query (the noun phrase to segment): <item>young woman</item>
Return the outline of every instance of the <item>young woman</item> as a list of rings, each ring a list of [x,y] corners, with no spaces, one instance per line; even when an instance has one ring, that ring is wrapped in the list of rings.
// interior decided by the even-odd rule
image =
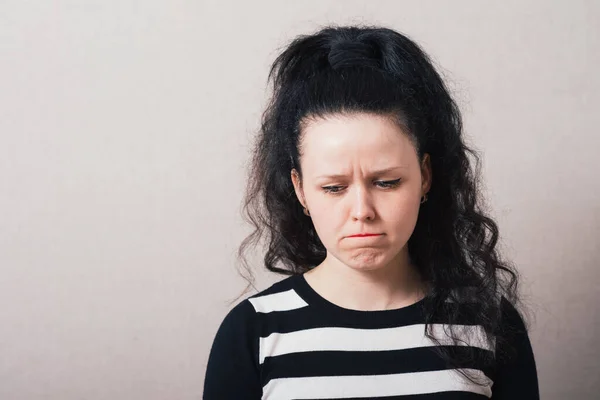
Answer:
[[[263,240],[267,246],[264,263],[268,270],[289,276],[238,303],[224,319],[213,341],[205,377],[204,400],[276,399],[539,399],[536,367],[527,331],[517,305],[517,272],[497,251],[498,227],[482,210],[482,199],[478,190],[479,156],[463,142],[461,113],[425,52],[407,36],[383,27],[331,26],[295,39],[275,60],[269,76],[275,91],[265,112],[255,149],[245,205],[246,214],[256,229],[239,248],[242,257],[247,246]],[[474,173],[467,154],[478,161]]]

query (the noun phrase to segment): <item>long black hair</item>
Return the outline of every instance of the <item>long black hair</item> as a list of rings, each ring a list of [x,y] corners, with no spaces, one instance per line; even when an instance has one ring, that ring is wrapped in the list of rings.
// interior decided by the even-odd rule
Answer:
[[[286,275],[302,274],[322,262],[326,256],[326,250],[296,197],[290,175],[293,167],[301,174],[298,146],[302,125],[308,118],[336,114],[369,113],[388,117],[401,124],[415,145],[420,163],[425,153],[430,155],[433,178],[427,201],[421,205],[415,229],[408,242],[409,257],[431,289],[424,303],[427,336],[438,344],[438,350],[451,365],[461,367],[474,359],[476,352],[452,354],[452,346],[442,346],[431,330],[431,323],[447,320],[450,328],[446,333],[456,344],[462,341],[451,326],[465,320],[464,309],[468,310],[468,320],[483,327],[489,344],[497,346],[507,336],[501,325],[503,302],[517,303],[517,272],[509,262],[502,260],[496,247],[499,235],[497,224],[487,215],[479,186],[480,158],[465,142],[460,111],[428,55],[409,37],[389,28],[373,26],[341,26],[329,25],[312,34],[298,36],[277,56],[269,72],[269,80],[273,85],[273,93],[262,117],[260,130],[254,145],[243,208],[243,216],[255,229],[241,244],[238,254],[242,263],[241,273],[251,286],[255,279],[246,257],[247,248],[261,244],[265,247],[264,265],[269,271]],[[469,154],[475,162],[475,170],[469,159]],[[493,362],[493,357],[489,357],[483,362]],[[462,309],[453,305],[469,305]]]

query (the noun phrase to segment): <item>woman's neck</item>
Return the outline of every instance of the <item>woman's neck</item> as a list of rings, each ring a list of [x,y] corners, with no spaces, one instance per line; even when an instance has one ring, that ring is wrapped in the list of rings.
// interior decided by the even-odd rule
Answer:
[[[329,254],[321,264],[304,274],[307,281],[316,292],[328,301],[344,308],[363,311],[387,310],[401,308],[415,303],[425,296],[424,285],[416,267],[411,263],[409,257],[401,252],[395,259],[386,266],[368,270],[348,266]]]

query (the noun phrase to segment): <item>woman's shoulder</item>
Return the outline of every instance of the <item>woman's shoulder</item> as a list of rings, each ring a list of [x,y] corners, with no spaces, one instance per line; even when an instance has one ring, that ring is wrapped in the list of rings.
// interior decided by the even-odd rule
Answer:
[[[508,299],[503,296],[500,301],[500,311],[501,329],[506,333],[526,333],[528,329],[526,323],[525,319],[518,303]]]
[[[246,296],[231,308],[225,317],[223,322],[230,321],[238,325],[244,323],[251,323],[258,314],[276,311],[298,300],[293,289],[297,275],[292,275],[271,284],[267,287],[254,294]]]

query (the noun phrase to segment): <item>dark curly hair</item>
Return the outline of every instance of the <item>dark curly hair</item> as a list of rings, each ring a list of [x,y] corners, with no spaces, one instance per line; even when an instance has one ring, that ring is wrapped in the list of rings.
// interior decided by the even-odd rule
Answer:
[[[460,111],[427,54],[407,36],[385,27],[328,25],[313,34],[296,37],[275,59],[268,77],[273,84],[273,94],[262,116],[261,129],[255,141],[242,213],[255,230],[243,240],[238,252],[243,267],[240,272],[252,287],[254,278],[246,256],[247,249],[262,242],[265,251],[264,265],[269,271],[286,275],[302,274],[322,262],[326,256],[326,250],[319,238],[310,219],[304,215],[302,206],[295,196],[290,172],[294,167],[301,175],[298,145],[303,123],[309,118],[338,114],[367,113],[390,117],[408,131],[421,162],[425,153],[430,155],[433,178],[427,202],[421,205],[415,229],[408,242],[409,255],[431,290],[424,303],[427,336],[439,345],[436,350],[452,365],[458,367],[473,360],[477,352],[453,354],[450,346],[444,346],[432,333],[430,324],[440,320],[447,321],[450,328],[446,333],[455,345],[461,341],[452,326],[465,318],[485,329],[487,343],[496,346],[507,339],[508,333],[501,323],[505,302],[516,305],[518,276],[515,268],[501,258],[496,247],[499,235],[497,224],[485,212],[479,188],[480,162],[478,154],[465,144]],[[469,160],[470,154],[475,161],[475,172]],[[495,361],[489,355],[486,363]]]

